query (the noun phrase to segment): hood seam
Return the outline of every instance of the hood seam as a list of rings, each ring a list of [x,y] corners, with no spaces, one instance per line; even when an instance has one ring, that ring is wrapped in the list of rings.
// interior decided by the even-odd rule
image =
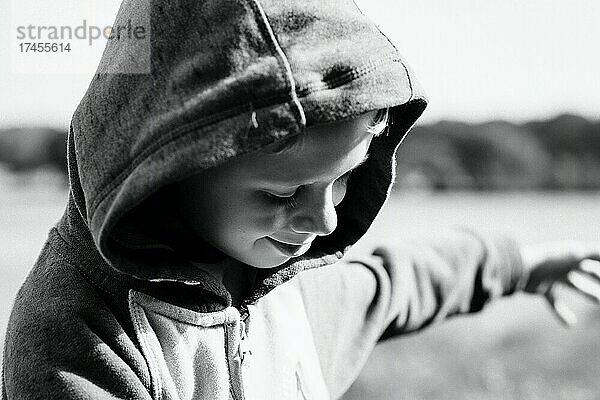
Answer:
[[[385,65],[388,61],[393,63],[398,62],[403,63],[397,54],[390,54],[380,57],[375,60],[371,59],[366,63],[356,68],[324,81],[320,81],[309,83],[305,87],[300,89],[300,97],[305,97],[313,93],[325,90],[338,88],[374,71],[381,66]]]
[[[405,71],[406,76],[408,81],[410,91],[410,95],[409,98],[406,103],[407,103],[411,102],[414,96],[414,91],[412,82],[410,74],[408,69],[405,63],[400,60],[400,62],[402,65]]]
[[[279,44],[262,6],[258,0],[249,0],[249,3],[255,14],[255,19],[258,15],[261,18],[257,20],[258,25],[263,25],[264,30],[266,31],[267,41],[271,47],[271,51],[277,55],[288,82],[292,102],[294,105],[299,118],[300,118],[299,125],[303,126],[306,125],[306,119],[303,108],[298,98],[296,91],[296,86],[294,77],[292,73],[289,61],[283,50]]]
[[[82,218],[85,225],[89,227],[87,219],[87,209],[85,203],[85,198],[79,177],[78,164],[76,160],[76,153],[74,137],[74,127],[71,122],[67,136],[66,152],[69,186],[69,192],[74,201],[75,207]],[[78,196],[74,195],[77,190]],[[81,200],[83,204],[78,204]]]

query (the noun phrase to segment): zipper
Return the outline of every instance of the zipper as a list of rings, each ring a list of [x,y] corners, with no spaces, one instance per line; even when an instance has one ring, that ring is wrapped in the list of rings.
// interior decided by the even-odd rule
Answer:
[[[250,356],[251,356],[252,352],[248,343],[246,328],[246,321],[249,314],[244,314],[240,320],[240,340],[238,348],[238,355],[240,359],[240,368],[246,363]]]
[[[230,391],[231,397],[235,400],[244,400],[245,397],[243,387],[242,366],[247,366],[249,357],[251,353],[248,345],[248,341],[246,331],[246,321],[249,315],[246,309],[245,311],[239,319],[239,324],[234,324],[240,329],[236,332],[234,331],[229,334],[238,335],[237,348],[234,352],[228,354],[233,354],[230,363]]]

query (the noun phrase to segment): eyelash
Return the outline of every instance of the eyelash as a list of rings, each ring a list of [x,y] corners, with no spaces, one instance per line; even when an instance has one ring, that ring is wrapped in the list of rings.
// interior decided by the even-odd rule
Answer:
[[[295,196],[296,192],[288,196],[278,196],[268,192],[264,193],[271,199],[283,206],[287,209],[292,209],[298,206],[297,200]],[[335,183],[340,183],[341,181],[345,185],[348,181],[352,170],[344,175],[337,179]]]

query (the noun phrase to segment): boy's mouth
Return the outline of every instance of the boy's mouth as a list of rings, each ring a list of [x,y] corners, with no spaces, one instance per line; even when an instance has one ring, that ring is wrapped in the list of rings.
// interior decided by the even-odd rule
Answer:
[[[267,236],[266,238],[278,251],[287,256],[290,257],[298,256],[306,251],[310,246],[312,242],[308,242],[303,244],[290,244],[282,242]]]

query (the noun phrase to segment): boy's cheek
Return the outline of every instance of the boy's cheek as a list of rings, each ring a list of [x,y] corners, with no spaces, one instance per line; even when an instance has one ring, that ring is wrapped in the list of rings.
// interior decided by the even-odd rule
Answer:
[[[246,231],[251,232],[256,236],[267,236],[279,231],[285,230],[286,223],[288,216],[284,208],[275,206],[270,202],[261,199],[261,200],[254,202],[249,201],[245,203],[242,209],[238,210],[240,218],[239,222],[244,225]]]

